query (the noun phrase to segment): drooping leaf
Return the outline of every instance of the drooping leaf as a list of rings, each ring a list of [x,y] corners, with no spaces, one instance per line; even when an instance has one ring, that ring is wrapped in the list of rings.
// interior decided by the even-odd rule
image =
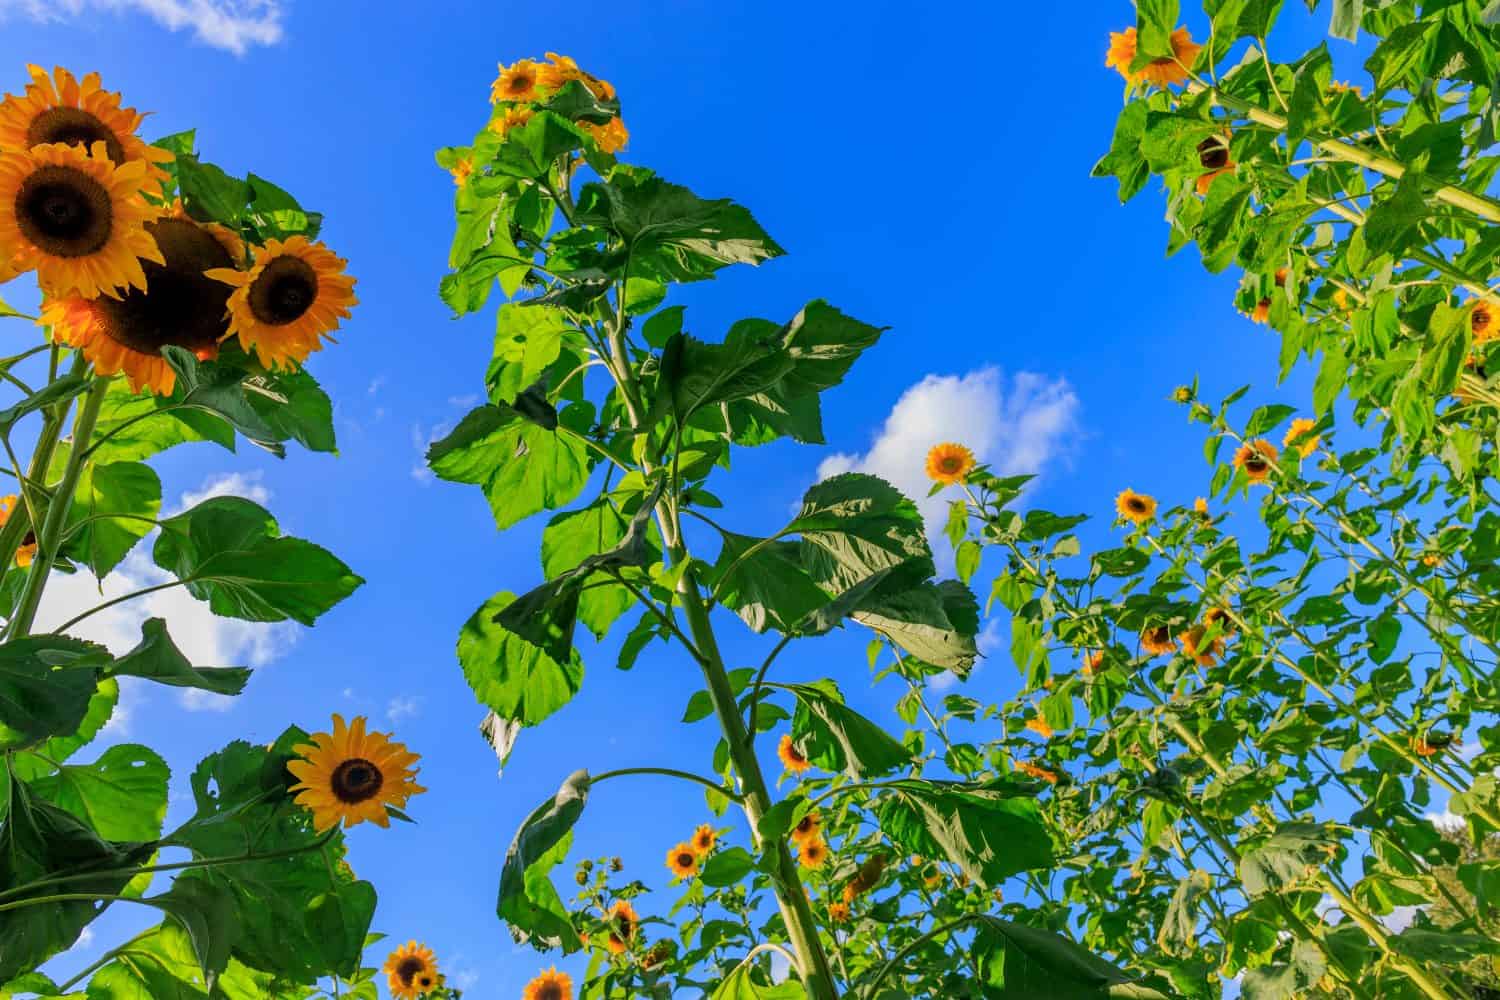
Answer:
[[[920,660],[965,677],[977,656],[978,606],[972,592],[958,581],[944,581],[936,584],[929,582],[888,593],[884,587],[851,613],[854,619],[883,635]]]
[[[764,320],[742,320],[732,326],[722,343],[708,343],[686,334],[673,335],[663,350],[661,364],[662,380],[679,421],[683,421],[700,407],[734,401],[766,392],[792,370],[793,362],[790,354],[779,344],[777,327]]]
[[[142,623],[142,640],[138,645],[105,668],[106,676],[135,676],[174,686],[194,688],[224,695],[237,695],[242,691],[250,675],[250,669],[239,667],[195,667],[179,650],[168,633],[164,619],[152,618]]]
[[[459,636],[457,654],[466,679],[479,701],[507,720],[517,720],[527,726],[536,725],[570,701],[581,685],[584,665],[574,649],[563,663],[553,659],[542,647],[527,641],[497,622],[497,618],[516,598],[509,592],[500,592],[482,605],[466,623]]]
[[[925,857],[944,857],[960,867],[966,875],[984,885],[994,885],[1019,872],[1051,865],[1053,857],[1050,835],[1034,799],[1019,796],[1006,789],[927,780],[909,779],[892,782],[876,800],[875,809],[882,831],[906,851]]]
[[[825,770],[844,773],[856,781],[884,774],[909,764],[912,758],[911,751],[873,722],[848,707],[833,680],[823,680],[809,684],[774,685],[793,694],[798,699],[792,725],[793,736],[801,750],[814,764]]]
[[[570,774],[553,797],[536,808],[521,826],[507,851],[501,875],[497,913],[507,923],[518,943],[532,942],[539,948],[561,947],[566,954],[578,950],[582,944],[548,875],[566,853],[571,840],[571,832],[586,804],[590,788],[590,778],[586,770]]]
[[[829,595],[814,582],[802,565],[800,544],[794,542],[772,539],[760,539],[723,531],[721,552],[707,579],[719,601],[734,611],[757,633],[772,627],[785,634],[811,613],[829,602]]]
[[[1137,984],[1132,977],[1072,941],[1048,931],[989,916],[979,917],[971,953],[989,997],[1008,998],[1046,997],[1061,1000],[1104,1000],[1109,997],[1124,1000],[1167,1000],[1160,992]]]
[[[777,984],[758,982],[755,966],[748,962],[740,962],[713,991],[709,1000],[805,1000],[807,995],[803,986],[792,978]]]
[[[57,635],[35,635],[0,644],[0,748],[11,749],[74,732],[82,723],[95,690],[99,670],[110,658],[104,647],[83,640]]]
[[[105,679],[100,681],[89,700],[83,720],[74,731],[48,739],[35,747],[36,753],[19,752],[12,757],[11,770],[18,779],[28,782],[54,769],[52,764],[66,761],[81,748],[91,742],[112,716],[119,697],[118,681]]]

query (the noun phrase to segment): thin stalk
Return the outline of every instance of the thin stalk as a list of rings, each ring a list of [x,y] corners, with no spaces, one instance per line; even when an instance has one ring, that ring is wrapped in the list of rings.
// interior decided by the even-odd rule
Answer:
[[[656,775],[676,778],[699,784],[736,802],[742,802],[742,796],[714,781],[692,773],[675,769],[650,767],[636,767],[608,771],[591,777],[591,784],[597,784],[603,781],[618,777],[636,775]]]
[[[34,448],[25,481],[18,483],[18,488],[24,491],[27,483],[44,483],[68,412],[73,402],[68,400],[43,410],[43,425]],[[33,526],[28,518],[13,515],[0,530],[0,567],[10,567],[25,535]],[[88,364],[81,353],[75,356],[72,374],[78,374],[85,370]]]

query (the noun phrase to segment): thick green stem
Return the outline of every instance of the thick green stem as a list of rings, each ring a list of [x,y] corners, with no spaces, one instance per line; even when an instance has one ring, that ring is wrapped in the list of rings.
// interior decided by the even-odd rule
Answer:
[[[25,482],[18,483],[18,490],[27,490],[28,484],[44,483],[68,412],[72,401],[65,401],[43,410],[43,425],[32,453]],[[27,531],[34,529],[28,517],[20,516],[20,510],[25,504],[18,504],[18,508],[0,530],[0,567],[9,567]],[[86,369],[88,363],[80,352],[75,359],[72,373],[77,374]]]

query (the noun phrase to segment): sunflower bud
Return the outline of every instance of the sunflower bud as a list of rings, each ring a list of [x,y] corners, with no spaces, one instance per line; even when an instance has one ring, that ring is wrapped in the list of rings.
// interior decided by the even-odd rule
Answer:
[[[623,871],[624,865],[622,858],[615,856],[610,861],[610,870],[613,872],[618,873]]]
[[[1201,166],[1207,170],[1220,170],[1229,163],[1229,145],[1226,137],[1220,136],[1210,136],[1199,143],[1196,147]]]
[[[1180,385],[1173,389],[1170,397],[1173,402],[1180,404],[1186,404],[1194,401],[1195,397],[1194,389],[1190,386],[1184,385]]]
[[[588,872],[580,870],[575,873],[575,881],[580,886],[585,886],[588,881]]]

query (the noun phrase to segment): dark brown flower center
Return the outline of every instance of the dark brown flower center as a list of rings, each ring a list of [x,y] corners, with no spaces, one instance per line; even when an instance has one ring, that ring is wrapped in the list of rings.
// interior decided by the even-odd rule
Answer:
[[[1249,473],[1256,474],[1260,474],[1266,472],[1269,466],[1267,460],[1258,454],[1254,454],[1246,459],[1244,466]]]
[[[425,991],[430,989],[434,983],[433,977],[429,975],[423,975],[416,978],[417,985]]]
[[[1480,332],[1489,326],[1492,319],[1492,316],[1487,306],[1481,305],[1475,308],[1471,316],[1471,329],[1476,332]]]
[[[23,181],[17,193],[14,206],[17,221],[24,238],[51,256],[69,258],[82,257],[96,252],[108,242],[112,229],[112,206],[108,191],[95,179],[82,171],[67,166],[44,166],[35,171]]]
[[[1133,513],[1144,513],[1147,509],[1144,500],[1138,497],[1127,498],[1126,505]]]
[[[796,831],[800,834],[807,834],[814,828],[816,821],[812,816],[806,816],[796,825]]]
[[[425,968],[425,963],[421,958],[413,956],[404,959],[398,964],[394,972],[403,985],[411,985],[418,973],[423,972]]]
[[[303,316],[316,300],[318,291],[317,275],[311,266],[300,258],[283,255],[273,259],[251,285],[248,297],[251,310],[260,322],[274,326],[288,325]]]
[[[1219,136],[1211,136],[1198,144],[1196,148],[1200,159],[1200,163],[1205,169],[1212,170],[1221,169],[1227,165],[1229,157],[1229,148]]]
[[[534,74],[522,71],[514,74],[509,78],[508,91],[513,94],[520,94],[530,90],[534,85],[536,78]]]
[[[677,855],[677,862],[680,868],[689,868],[693,866],[696,856],[689,852],[682,852]]]
[[[211,355],[228,329],[226,311],[231,287],[204,275],[205,270],[234,266],[228,251],[210,233],[188,220],[167,218],[145,225],[161,252],[165,263],[141,262],[148,283],[144,290],[132,288],[119,298],[100,297],[91,304],[106,336],[135,351],[157,357],[166,345],[183,347],[205,357]]]
[[[553,981],[549,981],[536,990],[534,995],[539,1000],[562,1000],[563,996],[563,992],[561,986],[557,983]]]
[[[43,111],[34,118],[27,130],[28,146],[50,143],[60,143],[89,149],[95,141],[106,144],[106,154],[111,162],[118,165],[124,162],[123,148],[116,134],[91,113],[76,108],[54,107]]]
[[[340,763],[333,773],[330,784],[333,794],[343,802],[352,804],[366,801],[377,795],[383,784],[383,776],[379,768],[371,762],[362,758],[351,758]]]

